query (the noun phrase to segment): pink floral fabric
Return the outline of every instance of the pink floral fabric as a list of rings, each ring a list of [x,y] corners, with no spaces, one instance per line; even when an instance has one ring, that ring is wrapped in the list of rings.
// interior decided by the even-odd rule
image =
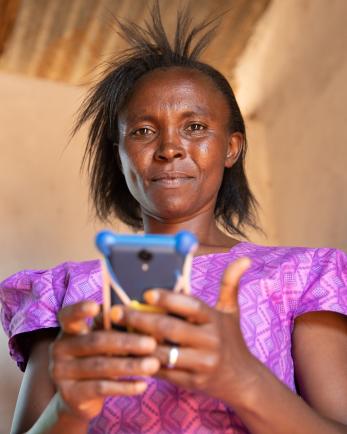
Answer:
[[[220,278],[225,267],[238,257],[247,256],[252,259],[252,266],[242,279],[239,294],[242,333],[251,352],[262,362],[285,384],[295,392],[293,361],[291,355],[291,336],[295,318],[305,312],[326,310],[347,314],[347,255],[341,251],[330,249],[317,249],[278,247],[264,247],[243,241],[226,253],[206,255],[194,258],[192,274],[192,294],[211,306],[215,305],[218,295]],[[90,423],[89,434],[140,433],[192,433],[196,434],[223,433],[244,434],[248,432],[233,410],[224,403],[201,393],[196,393],[179,388],[167,382],[155,379],[148,379],[148,387],[143,395],[135,397],[111,397],[107,399],[101,414]],[[23,370],[26,362],[16,346],[16,334],[49,327],[58,327],[57,312],[64,306],[83,300],[91,299],[101,303],[101,284],[100,265],[98,260],[80,263],[67,262],[49,270],[39,271],[21,271],[0,284],[1,317],[3,326],[9,337],[10,354]]]

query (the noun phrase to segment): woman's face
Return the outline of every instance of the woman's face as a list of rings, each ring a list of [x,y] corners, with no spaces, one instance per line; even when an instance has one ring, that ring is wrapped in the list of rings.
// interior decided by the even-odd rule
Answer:
[[[229,108],[224,96],[209,77],[198,71],[178,68],[159,69],[147,74],[137,82],[129,99],[119,116],[119,154],[123,172],[130,192],[139,203],[143,214],[162,220],[169,220],[178,222],[210,209],[213,213],[218,192],[222,180],[224,168],[231,167],[237,158],[243,138],[240,133],[231,134],[228,127],[230,116]]]

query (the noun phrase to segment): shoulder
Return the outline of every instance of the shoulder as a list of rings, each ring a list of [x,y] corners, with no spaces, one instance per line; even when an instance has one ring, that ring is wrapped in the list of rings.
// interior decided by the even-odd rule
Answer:
[[[93,291],[93,287],[100,287],[100,263],[96,260],[82,262],[65,262],[49,269],[43,270],[23,270],[9,277],[0,283],[0,302],[4,310],[10,310],[15,309],[29,303],[49,301],[50,305],[56,305],[57,308],[67,303],[66,297],[70,298],[73,293],[78,293],[83,300],[88,291]]]
[[[318,247],[290,246],[271,246],[260,245],[250,242],[240,242],[236,247],[239,253],[248,254],[256,258],[263,258],[264,262],[281,262],[290,260],[307,261],[311,261],[320,258],[327,258],[336,256],[347,259],[347,254],[343,251],[338,249],[326,247]]]
[[[96,260],[80,262],[65,262],[49,269],[41,270],[23,270],[9,277],[0,283],[0,302],[3,307],[10,308],[13,304],[16,308],[26,302],[33,302],[45,299],[49,299],[51,304],[55,302],[59,305],[66,304],[64,299],[66,295],[71,296],[70,292],[79,292],[80,297],[84,299],[88,292],[100,287],[101,283],[100,268],[100,262]]]
[[[214,275],[221,274],[227,265],[238,258],[245,256],[249,257],[252,261],[252,265],[250,269],[243,278],[243,282],[258,281],[277,281],[276,288],[279,282],[281,286],[295,286],[296,290],[303,290],[308,286],[324,278],[326,282],[332,280],[336,283],[347,286],[346,278],[347,268],[347,256],[345,252],[331,248],[320,248],[277,246],[265,246],[259,245],[249,242],[240,242],[227,252],[206,255],[194,258],[193,266],[193,271],[205,275],[207,271],[212,271]]]
[[[100,264],[98,260],[81,262],[65,262],[49,269],[43,270],[23,270],[9,277],[0,283],[1,320],[5,332],[9,337],[10,354],[19,362],[22,358],[18,353],[14,336],[36,330],[58,327],[57,313],[64,306],[84,300],[93,300],[100,303],[102,298]]]
[[[246,242],[248,243],[241,243],[238,252],[238,256],[249,256],[256,267],[262,266],[264,271],[290,272],[301,273],[303,277],[315,276],[323,274],[334,270],[338,272],[342,272],[347,270],[347,254],[341,250],[330,248],[316,248],[300,247],[278,246],[263,246]]]
[[[71,274],[80,274],[93,272],[93,270],[100,270],[100,264],[98,260],[89,260],[91,261],[75,262],[71,261],[67,261],[53,267],[46,269],[26,269],[18,272],[12,275],[0,282],[0,286],[1,288],[15,284],[17,286],[29,287],[33,280],[42,279],[49,277],[54,278],[60,278],[67,275]]]
[[[325,248],[285,247],[259,246],[251,243],[242,243],[238,252],[239,256],[249,256],[252,261],[252,266],[249,272],[244,278],[244,282],[254,286],[267,299],[277,304],[281,303],[285,312],[289,313],[295,317],[305,312],[327,310],[347,314],[347,254],[339,249]]]
[[[23,270],[16,273],[7,278],[0,283],[0,302],[5,303],[8,301],[6,296],[10,293],[19,295],[23,293],[32,293],[37,291],[44,292],[48,288],[54,289],[58,294],[60,290],[66,289],[71,279],[80,279],[89,278],[99,274],[100,272],[100,262],[97,260],[90,260],[92,261],[76,262],[68,261],[51,268],[38,270],[30,269]]]

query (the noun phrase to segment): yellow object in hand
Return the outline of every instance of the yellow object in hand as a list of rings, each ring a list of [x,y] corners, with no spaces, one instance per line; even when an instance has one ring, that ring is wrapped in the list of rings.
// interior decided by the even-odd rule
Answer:
[[[143,303],[138,302],[140,301],[135,300],[131,300],[128,306],[133,309],[136,310],[143,312],[158,313],[164,313],[165,311],[164,309],[160,307],[147,304]]]

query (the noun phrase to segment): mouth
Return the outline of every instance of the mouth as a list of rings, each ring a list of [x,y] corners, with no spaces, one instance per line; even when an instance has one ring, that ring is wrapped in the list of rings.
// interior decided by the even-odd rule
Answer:
[[[161,172],[159,173],[154,175],[151,179],[152,182],[158,185],[170,187],[177,187],[191,181],[194,177],[186,173],[182,172]]]

